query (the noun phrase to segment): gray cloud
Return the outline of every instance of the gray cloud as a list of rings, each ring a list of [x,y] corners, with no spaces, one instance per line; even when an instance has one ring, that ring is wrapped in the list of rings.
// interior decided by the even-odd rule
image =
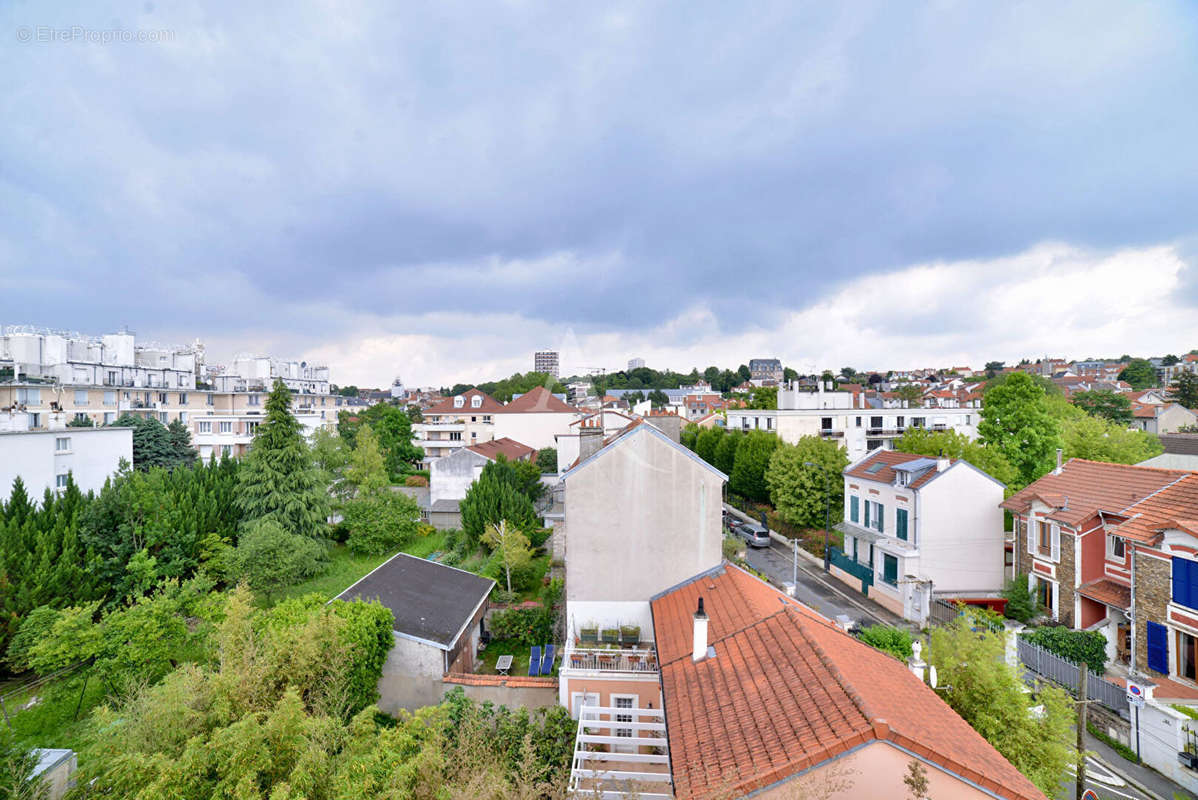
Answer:
[[[8,87],[0,97],[0,279],[6,286],[3,317],[99,330],[127,321],[137,327],[239,336],[338,336],[355,321],[476,308],[592,331],[645,331],[677,310],[703,302],[728,332],[768,325],[855,279],[927,261],[996,258],[1051,239],[1097,249],[1150,244],[1191,236],[1198,203],[1198,162],[1193,153],[1198,77],[1193,10],[1183,3],[1136,5],[1115,3],[874,5],[765,3],[746,8],[713,4],[522,4],[484,8],[475,3],[392,4],[364,2],[344,6],[110,3],[106,9],[15,3],[0,11],[0,69]],[[157,43],[16,42],[18,29],[74,26],[172,31],[173,41]],[[911,329],[939,333],[963,322],[960,308],[910,316]],[[42,281],[51,276],[65,288],[47,291]]]

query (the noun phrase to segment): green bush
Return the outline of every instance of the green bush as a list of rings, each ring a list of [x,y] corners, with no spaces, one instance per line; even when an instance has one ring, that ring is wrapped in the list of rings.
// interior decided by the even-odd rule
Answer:
[[[885,625],[879,624],[863,628],[858,636],[862,641],[877,649],[890,654],[903,661],[912,657],[912,636],[908,631]]]
[[[1134,750],[1107,735],[1106,732],[1097,727],[1093,722],[1087,721],[1087,730],[1093,737],[1101,741],[1114,750],[1123,758],[1133,763],[1141,763]]]
[[[1022,638],[1074,663],[1086,663],[1092,673],[1099,675],[1104,674],[1106,659],[1106,637],[1098,631],[1078,631],[1060,626],[1039,628],[1024,632]]]
[[[534,550],[542,547],[548,539],[552,533],[552,529],[538,527],[530,530],[527,535],[531,546]]]
[[[729,561],[736,561],[741,551],[741,541],[734,536],[726,535],[723,539],[722,545],[724,558]]]
[[[516,608],[495,612],[491,617],[488,626],[494,639],[515,640],[527,646],[534,646],[551,642],[554,618],[552,610],[544,606],[538,606],[527,608]]]
[[[1039,613],[1038,603],[1036,598],[1028,587],[1028,582],[1026,576],[1019,576],[1008,582],[1002,593],[1007,602],[1004,612],[1005,617],[1021,622],[1027,623]]]
[[[343,510],[345,527],[349,529],[347,547],[356,554],[374,554],[379,555],[392,553],[417,536],[420,514],[416,501],[404,494],[385,490],[356,498],[346,503]]]

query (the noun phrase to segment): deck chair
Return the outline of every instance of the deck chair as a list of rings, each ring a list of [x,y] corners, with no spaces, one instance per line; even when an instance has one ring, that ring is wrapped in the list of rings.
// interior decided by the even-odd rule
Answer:
[[[530,658],[528,676],[535,676],[539,675],[541,658],[541,648],[538,646],[532,646],[530,650]]]
[[[546,676],[551,675],[555,656],[555,645],[551,644],[547,644],[544,648],[544,654],[540,669],[540,674]]]

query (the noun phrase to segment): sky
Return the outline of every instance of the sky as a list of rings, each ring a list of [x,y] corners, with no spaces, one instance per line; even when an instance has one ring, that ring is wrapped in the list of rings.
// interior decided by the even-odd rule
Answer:
[[[10,2],[0,14],[0,321],[101,333],[125,326],[162,343],[204,340],[213,361],[252,351],[329,363],[335,383],[385,386],[398,374],[408,386],[480,381],[531,369],[534,349],[558,349],[566,372],[621,368],[634,356],[657,368],[734,367],[755,357],[777,357],[800,371],[980,364],[1040,355],[1088,357],[1185,352],[1198,346],[1198,13],[1190,2],[657,3],[456,2]]]

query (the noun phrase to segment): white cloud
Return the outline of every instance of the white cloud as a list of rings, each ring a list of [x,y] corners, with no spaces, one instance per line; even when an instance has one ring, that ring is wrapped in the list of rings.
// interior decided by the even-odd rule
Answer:
[[[385,386],[398,373],[408,385],[438,385],[487,380],[530,369],[534,349],[559,348],[565,370],[572,372],[591,368],[622,369],[630,357],[643,357],[650,366],[683,370],[710,365],[734,367],[754,357],[778,357],[802,372],[851,365],[859,369],[981,364],[994,358],[1010,362],[1045,354],[1076,357],[1182,352],[1194,347],[1194,311],[1179,300],[1186,266],[1173,245],[1100,252],[1049,242],[1004,258],[923,264],[852,280],[816,304],[786,313],[776,328],[723,334],[718,317],[704,305],[694,305],[642,333],[582,333],[515,314],[440,313],[376,319],[353,336],[307,350],[306,358],[330,363],[335,382]]]

